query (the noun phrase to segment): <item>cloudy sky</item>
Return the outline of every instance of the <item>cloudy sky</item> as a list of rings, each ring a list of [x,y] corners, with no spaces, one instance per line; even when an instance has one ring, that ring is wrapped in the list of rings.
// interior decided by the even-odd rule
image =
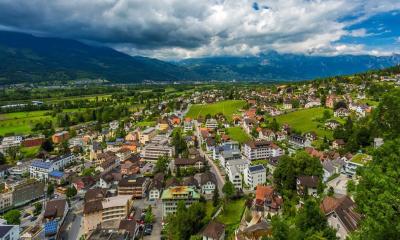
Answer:
[[[400,54],[400,0],[272,0],[264,1],[220,0],[52,0],[0,0],[0,29],[27,32],[42,36],[66,37],[109,46],[132,55],[143,55],[166,59],[176,59],[192,57],[227,55],[253,55],[272,50],[287,53],[299,53],[323,55],[358,54],[389,55],[395,52]]]

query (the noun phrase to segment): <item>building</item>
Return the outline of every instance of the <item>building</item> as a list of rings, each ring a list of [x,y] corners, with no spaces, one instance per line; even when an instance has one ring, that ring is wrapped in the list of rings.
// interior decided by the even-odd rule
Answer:
[[[132,209],[133,203],[131,195],[120,195],[112,197],[106,197],[102,190],[98,190],[92,194],[89,194],[92,196],[85,197],[85,202],[84,206],[83,215],[84,233],[86,234],[100,226],[103,228],[118,228],[122,220],[126,218],[130,213]]]
[[[261,164],[257,165],[251,166],[248,166],[244,171],[244,180],[247,186],[248,186],[252,189],[254,189],[258,186],[256,185],[261,185],[265,183],[266,181],[266,171],[265,167]]]
[[[0,219],[0,240],[19,240],[20,238],[20,230],[19,225],[8,225],[4,219]]]
[[[216,189],[218,190],[217,187],[217,182],[216,177],[213,172],[208,171],[206,172],[201,174],[200,179],[200,183],[201,193],[204,194],[209,195],[213,194]]]
[[[200,195],[194,188],[187,186],[173,186],[175,187],[170,187],[164,190],[161,197],[162,201],[163,209],[163,217],[176,213],[178,202],[182,202],[181,201],[185,203],[186,207],[189,207],[192,203],[197,202],[200,200]]]
[[[335,139],[332,143],[332,148],[335,149],[340,149],[344,147],[346,145],[343,139]]]
[[[267,159],[271,157],[277,157],[283,155],[283,150],[280,148],[275,144],[269,141],[266,141],[263,140],[259,141],[250,141],[244,144],[243,151],[242,151],[244,156],[251,161],[254,160],[263,159]]]
[[[69,135],[68,131],[61,131],[63,132],[54,133],[56,134],[52,135],[52,139],[53,143],[58,144],[64,141],[64,140],[68,140],[69,136]]]
[[[57,200],[52,200],[47,202],[43,217],[44,227],[44,231],[46,239],[54,239],[56,236],[60,228],[64,221],[69,209],[68,203],[67,203],[66,199],[55,199]]]
[[[288,110],[292,109],[292,107],[293,107],[291,102],[287,101],[286,100],[283,104],[283,109]]]
[[[163,187],[163,181],[164,177],[162,173],[157,173],[159,174],[156,174],[151,184],[150,184],[148,197],[150,201],[158,199],[162,196],[161,195]]]
[[[372,157],[369,155],[360,153],[353,156],[352,157],[352,158],[348,160],[346,158],[343,171],[345,174],[351,177],[355,175],[356,175],[357,168],[362,167],[368,162],[372,160]]]
[[[140,177],[136,178],[123,178],[119,181],[117,189],[118,193],[118,195],[129,195],[134,198],[144,198],[149,182],[147,178],[143,177]]]
[[[14,186],[12,191],[13,197],[13,206],[17,207],[20,206],[24,205],[32,201],[40,198],[44,196],[45,186],[44,182],[38,181],[34,179],[28,179],[26,180],[21,182]]]
[[[212,221],[206,225],[203,229],[200,234],[201,235],[203,240],[221,240],[225,239],[225,225],[219,222],[215,221]]]
[[[49,160],[42,161],[44,160],[33,161],[31,165],[30,166],[30,177],[33,178],[39,179],[46,180],[49,178],[49,173],[53,171],[59,171],[63,169],[66,166],[73,162],[76,158],[73,154],[69,153],[69,154],[64,155],[48,159]]]
[[[209,129],[214,129],[218,128],[218,121],[216,119],[210,118],[211,119],[207,119],[206,122],[205,126]]]
[[[311,141],[305,137],[299,135],[293,134],[289,136],[288,140],[290,145],[295,148],[297,149],[306,147],[310,147],[311,145]]]
[[[157,135],[157,132],[155,128],[154,127],[150,127],[141,132],[139,132],[139,140],[141,144],[145,144],[151,141],[151,139]]]
[[[340,108],[334,111],[334,117],[339,117],[341,118],[346,117],[350,115],[350,111],[348,109],[344,108]]]
[[[317,194],[319,183],[319,178],[316,176],[299,176],[297,179],[296,183],[296,187],[298,195],[303,196],[305,195],[316,196]]]
[[[4,188],[1,192],[0,195],[0,212],[3,212],[7,210],[8,209],[12,208],[13,204],[12,194],[12,190],[7,188],[5,185]]]
[[[256,194],[253,205],[257,211],[267,213],[269,212],[274,213],[278,212],[281,208],[283,204],[283,199],[276,191],[272,186],[268,186],[258,185],[256,188]]]
[[[205,166],[206,165],[206,161],[203,157],[197,156],[193,158],[175,158],[174,163],[175,169],[176,169],[180,168],[181,170],[184,169],[192,168],[198,170],[198,171],[202,170]]]
[[[148,161],[157,161],[159,157],[165,156],[170,157],[172,157],[174,154],[174,148],[170,146],[164,144],[150,143],[145,146],[141,152],[141,157]]]
[[[242,182],[242,175],[237,166],[233,165],[229,165],[226,169],[227,169],[227,174],[229,179],[237,190],[241,190],[243,189]]]
[[[236,141],[228,141],[230,142],[225,142],[221,144],[223,145],[214,148],[213,153],[213,160],[220,160],[220,157],[223,152],[228,151],[239,151],[239,143]]]
[[[344,197],[337,198],[326,196],[323,200],[320,206],[321,209],[324,213],[327,219],[329,225],[336,230],[336,236],[342,240],[346,239],[349,234],[357,229],[361,220],[361,215],[355,211],[356,207],[354,202],[347,196],[342,196]]]

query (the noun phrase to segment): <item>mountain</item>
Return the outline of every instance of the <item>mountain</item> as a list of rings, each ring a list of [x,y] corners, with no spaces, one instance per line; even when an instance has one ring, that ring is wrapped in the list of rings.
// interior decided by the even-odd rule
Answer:
[[[286,54],[282,54],[273,51],[254,57],[234,57],[230,56],[224,57],[216,57],[179,60],[176,64],[185,67],[209,80],[230,80],[234,79],[239,80],[283,80],[287,81],[294,80],[304,80],[330,76],[351,74],[366,71],[372,69],[379,69],[400,64],[400,55],[385,56],[379,57],[367,55],[314,56],[306,55]]]
[[[172,81],[195,78],[195,75],[190,73],[183,67],[155,59],[137,56],[133,57],[110,48],[94,46],[88,45],[78,41],[66,39],[38,37],[28,34],[0,31],[0,84],[9,84],[25,82],[50,82],[58,80],[63,81],[86,78],[93,79],[101,78],[114,82],[132,83],[141,82],[145,80],[164,81]]]
[[[248,57],[236,57],[230,56],[187,59],[175,62],[167,62],[151,58],[127,55],[111,48],[90,45],[74,40],[56,38],[38,37],[28,34],[4,31],[0,31],[0,85],[5,84],[60,81],[65,82],[72,80],[87,79],[105,79],[114,83],[140,83],[146,80],[159,81],[214,80],[225,80],[290,81],[303,80],[336,75],[350,74],[365,71],[371,69],[377,69],[400,64],[400,55],[396,55],[384,57],[343,55],[330,57],[287,54],[281,54],[272,51],[258,56]]]

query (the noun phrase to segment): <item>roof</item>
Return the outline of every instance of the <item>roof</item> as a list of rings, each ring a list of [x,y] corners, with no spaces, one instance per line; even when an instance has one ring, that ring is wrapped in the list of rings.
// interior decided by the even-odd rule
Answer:
[[[100,200],[106,197],[106,194],[107,190],[102,188],[95,188],[93,189],[89,189],[85,194],[85,202],[89,202],[97,200]]]
[[[45,235],[48,236],[55,235],[57,232],[58,226],[58,222],[56,221],[50,221],[46,223],[44,228],[45,232]]]
[[[201,174],[200,181],[202,186],[203,185],[207,183],[207,182],[211,182],[215,184],[217,184],[216,176],[212,172],[208,171]]]
[[[64,175],[64,173],[60,171],[53,171],[49,173],[50,178],[51,177],[58,178],[62,178]]]
[[[185,178],[184,179],[182,183],[183,186],[193,186],[197,187],[198,186],[198,182],[194,177],[193,175]]]
[[[119,228],[121,230],[125,230],[131,233],[134,233],[136,226],[136,221],[127,219],[123,219],[120,221]]]
[[[265,171],[265,167],[261,164],[258,165],[250,166],[249,169],[250,172],[263,171]]]
[[[65,199],[59,199],[55,200],[52,200],[47,202],[46,204],[46,208],[44,214],[44,218],[62,218],[64,215],[65,210],[67,203]]]
[[[361,219],[361,215],[355,211],[355,204],[348,196],[344,196],[340,198],[336,198],[327,196],[323,200],[320,206],[321,210],[327,215],[329,215],[334,212],[336,213],[340,220],[348,231],[354,231],[357,227]]]
[[[11,225],[1,225],[0,228],[0,238],[2,238],[15,226]]]
[[[90,213],[102,211],[103,207],[102,203],[102,199],[96,199],[98,200],[89,201],[91,202],[86,202],[84,205],[83,213],[86,214],[90,214]]]
[[[162,197],[163,201],[165,199],[186,199],[190,197],[190,198],[195,199],[200,199],[200,195],[193,187],[187,186],[174,186],[176,187],[171,187],[163,191],[161,199]]]
[[[216,221],[212,221],[204,227],[201,234],[209,238],[216,239],[220,239],[223,234],[225,231],[225,225]]]
[[[299,176],[298,179],[299,180],[301,185],[311,188],[316,188],[318,186],[319,182],[319,178],[316,176]]]
[[[267,186],[257,185],[256,190],[256,200],[260,200],[264,201],[267,195],[268,196],[272,195],[274,192],[274,188],[271,186]]]
[[[139,177],[134,179],[130,178],[124,178],[119,181],[118,186],[119,187],[142,187],[146,180],[146,178],[144,177]]]
[[[196,157],[194,158],[176,158],[174,162],[175,165],[180,166],[193,165],[197,163],[198,162],[205,162],[205,159],[201,157]]]
[[[167,179],[166,182],[165,186],[166,188],[171,187],[179,186],[180,184],[178,180],[178,178],[177,180],[174,176],[173,178]]]

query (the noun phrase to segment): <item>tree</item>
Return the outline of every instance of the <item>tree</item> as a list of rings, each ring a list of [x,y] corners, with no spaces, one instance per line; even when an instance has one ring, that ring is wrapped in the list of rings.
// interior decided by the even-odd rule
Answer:
[[[323,120],[327,120],[327,119],[331,118],[331,114],[329,110],[324,110],[323,113]]]
[[[6,160],[3,153],[0,152],[0,165],[5,164],[5,160]]]
[[[154,221],[154,216],[152,212],[152,208],[151,205],[149,205],[145,215],[144,222],[147,223],[153,223]]]
[[[69,198],[74,197],[77,193],[77,191],[75,187],[73,185],[72,187],[68,187],[66,193],[67,198]]]
[[[274,118],[271,123],[270,126],[271,129],[276,132],[277,131],[279,130],[279,125],[276,119]]]
[[[213,206],[215,207],[218,206],[219,202],[219,191],[217,187],[216,187],[213,193],[213,199],[212,197],[213,202]]]
[[[46,138],[43,142],[41,146],[41,149],[45,151],[50,152],[54,150],[53,144],[51,140],[52,139]]]
[[[43,207],[41,202],[36,202],[34,205],[34,212],[33,212],[35,216],[40,214],[42,210]]]
[[[277,216],[272,217],[271,226],[272,224],[272,239],[277,240],[284,240],[288,239],[290,232],[288,224],[282,218],[277,215]]]
[[[236,191],[236,190],[232,182],[228,180],[224,185],[222,189],[222,191],[225,195],[226,199],[229,199],[233,197]]]
[[[5,213],[3,217],[7,222],[9,224],[14,225],[18,225],[20,224],[20,220],[21,214],[19,210],[13,209],[15,210],[11,210]]]
[[[53,183],[49,183],[47,187],[47,195],[50,196],[54,194],[54,184]]]
[[[169,160],[168,156],[160,156],[157,161],[155,167],[155,173],[159,173],[160,172],[164,173],[166,172],[168,168]]]
[[[373,160],[360,171],[360,179],[359,183],[355,188],[355,201],[360,212],[364,216],[361,224],[360,231],[354,234],[359,239],[397,239],[400,234],[400,219],[399,215],[400,211],[400,158],[400,138],[387,142],[373,153]]]
[[[383,96],[378,106],[374,112],[373,117],[373,126],[378,135],[381,133],[388,136],[389,138],[394,139],[400,136],[400,111],[397,110],[400,109],[400,89],[395,89]]]
[[[321,162],[316,158],[312,157],[305,152],[300,150],[294,157],[287,156],[283,156],[280,160],[274,172],[274,181],[278,189],[284,191],[292,191],[296,189],[296,178],[299,176],[317,176],[321,179],[323,172]]]
[[[316,235],[314,234],[319,234],[325,239],[337,239],[336,235],[336,231],[328,226],[327,220],[324,214],[322,213],[318,203],[315,199],[309,197],[305,202],[303,207],[299,211],[296,217],[295,222],[296,227],[301,230],[301,235],[304,235],[300,239],[305,239],[309,238],[314,239],[319,239],[311,237]]]

